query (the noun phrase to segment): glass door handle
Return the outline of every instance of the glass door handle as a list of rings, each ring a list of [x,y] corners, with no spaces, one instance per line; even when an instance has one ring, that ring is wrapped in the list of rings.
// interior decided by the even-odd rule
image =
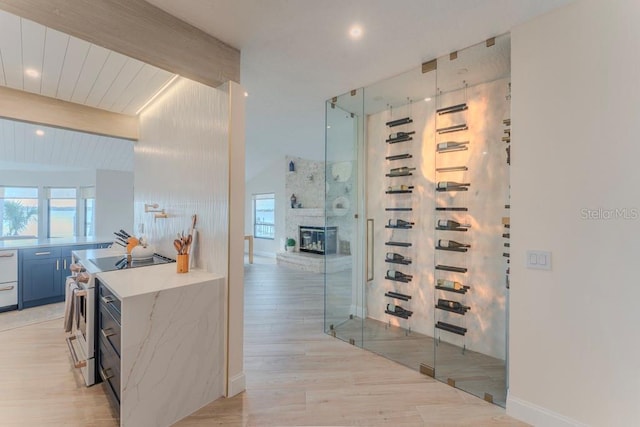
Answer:
[[[370,281],[374,280],[374,223],[374,219],[367,219],[366,236],[366,280]]]

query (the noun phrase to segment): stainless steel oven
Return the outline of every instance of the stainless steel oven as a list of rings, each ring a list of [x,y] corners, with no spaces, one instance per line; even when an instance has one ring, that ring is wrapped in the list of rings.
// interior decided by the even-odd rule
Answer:
[[[143,260],[133,260],[122,255],[113,256],[112,252],[107,252],[104,257],[85,260],[79,260],[79,264],[83,266],[88,276],[86,282],[75,280],[77,286],[74,297],[77,317],[74,321],[71,335],[66,339],[75,367],[81,370],[87,387],[100,381],[96,371],[97,315],[97,298],[95,286],[95,273],[100,272],[157,265],[176,261],[155,253],[152,258]]]

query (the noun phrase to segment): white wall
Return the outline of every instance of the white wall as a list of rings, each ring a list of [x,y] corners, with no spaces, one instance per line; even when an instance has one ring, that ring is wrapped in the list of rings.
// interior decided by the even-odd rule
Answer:
[[[640,87],[637,82],[640,65],[640,3],[632,0],[583,0],[515,28],[512,33],[512,259],[510,342],[510,393],[507,407],[509,413],[536,425],[562,425],[627,426],[640,424],[640,345],[638,338],[640,287],[637,283],[637,266],[640,249],[640,219],[628,209],[640,209],[638,194],[640,146],[637,140],[640,133]],[[525,252],[528,248],[552,251],[552,271],[525,269]],[[626,208],[629,218],[601,213]],[[594,209],[594,219],[584,219],[585,209]]]
[[[114,238],[113,232],[123,229],[130,233],[136,233],[133,229],[134,173],[126,171],[102,170],[97,170],[95,176],[95,213],[96,235],[105,237]]]
[[[158,252],[174,257],[176,253],[172,243],[178,232],[188,232],[193,214],[197,215],[198,245],[193,255],[196,259],[196,266],[228,278],[225,300],[211,310],[222,310],[227,317],[227,377],[228,387],[220,392],[233,396],[244,389],[243,357],[243,303],[243,276],[242,267],[244,171],[244,91],[239,85],[232,83],[216,89],[185,79],[179,79],[140,115],[140,140],[135,147],[135,233],[142,227],[149,241],[156,246]],[[165,219],[155,219],[153,213],[145,212],[145,204],[158,204],[169,216]]]

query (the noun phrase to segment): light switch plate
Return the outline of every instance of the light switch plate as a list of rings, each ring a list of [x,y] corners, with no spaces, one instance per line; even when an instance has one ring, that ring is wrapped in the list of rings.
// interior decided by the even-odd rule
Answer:
[[[551,270],[551,252],[547,251],[527,250],[526,255],[526,266],[530,269]]]

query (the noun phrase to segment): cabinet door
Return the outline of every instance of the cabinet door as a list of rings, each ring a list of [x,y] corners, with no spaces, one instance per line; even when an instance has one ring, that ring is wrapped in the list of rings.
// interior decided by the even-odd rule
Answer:
[[[61,263],[60,258],[45,258],[41,259],[29,259],[23,260],[22,266],[23,270],[22,272],[23,300],[25,303],[49,298],[64,296],[64,291],[61,295],[60,290],[63,286],[61,283],[61,273],[60,275]]]

